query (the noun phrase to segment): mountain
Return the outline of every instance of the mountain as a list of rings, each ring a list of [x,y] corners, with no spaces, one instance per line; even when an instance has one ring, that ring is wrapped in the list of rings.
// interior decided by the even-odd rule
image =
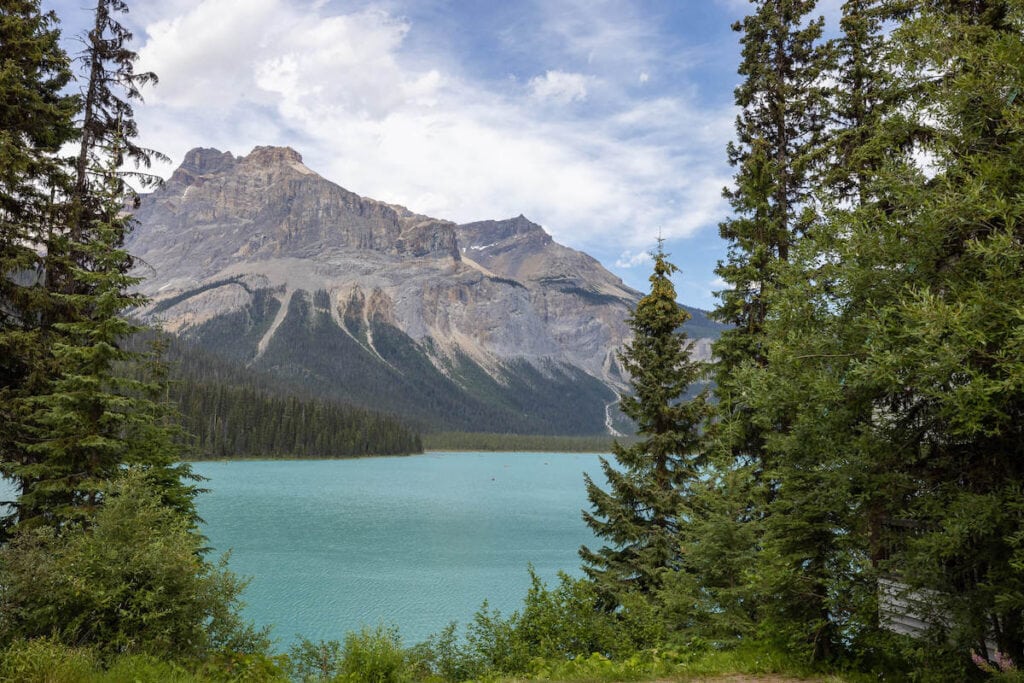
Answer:
[[[163,186],[143,199],[135,214],[138,224],[127,244],[152,303],[141,313],[211,352],[306,387],[311,393],[409,417],[423,429],[593,435],[613,427],[615,393],[626,385],[615,351],[629,338],[626,316],[640,295],[585,254],[557,244],[542,228],[523,217],[458,225],[356,195],[311,171],[291,148],[258,147],[242,158],[213,149],[193,149]],[[700,341],[700,352],[706,354],[708,341]]]

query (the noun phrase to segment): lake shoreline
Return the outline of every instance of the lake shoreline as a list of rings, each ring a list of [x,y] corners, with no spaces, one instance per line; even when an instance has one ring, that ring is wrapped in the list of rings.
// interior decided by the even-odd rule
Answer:
[[[369,454],[349,456],[251,456],[212,458],[194,458],[180,460],[184,463],[268,462],[333,461],[342,461],[384,458],[391,459],[409,458],[430,455],[467,453],[468,452],[492,455],[548,454],[565,456],[574,455],[585,455],[606,456],[611,455],[610,451],[502,450],[494,450],[480,449],[469,451],[446,449],[430,449],[420,453],[398,454]]]

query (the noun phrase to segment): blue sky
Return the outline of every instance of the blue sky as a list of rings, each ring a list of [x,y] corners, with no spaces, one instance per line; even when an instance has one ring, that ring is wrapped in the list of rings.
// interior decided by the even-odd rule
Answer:
[[[647,255],[660,233],[681,273],[676,282],[681,301],[704,308],[715,306],[715,264],[726,252],[716,227],[729,210],[719,193],[732,180],[724,149],[733,132],[732,91],[738,81],[739,39],[729,26],[750,7],[745,0],[504,0],[134,0],[127,23],[135,33],[141,69],[156,71],[161,80],[136,110],[143,143],[167,153],[177,164],[190,147],[207,146],[246,155],[255,145],[289,145],[301,152],[308,167],[354,192],[459,222],[526,215],[564,244],[588,252],[633,287],[646,291],[650,265]],[[61,17],[70,39],[90,20],[82,0],[47,0]]]

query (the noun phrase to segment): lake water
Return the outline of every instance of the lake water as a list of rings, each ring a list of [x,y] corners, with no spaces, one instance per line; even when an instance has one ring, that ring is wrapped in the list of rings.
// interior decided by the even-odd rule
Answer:
[[[467,622],[485,599],[504,614],[519,608],[529,584],[527,566],[531,562],[542,578],[553,583],[560,569],[579,576],[578,546],[596,543],[579,512],[588,506],[582,476],[584,471],[603,483],[597,456],[585,454],[432,453],[420,456],[347,460],[196,462],[193,470],[209,479],[197,503],[211,545],[219,551],[231,549],[230,567],[238,574],[253,577],[245,595],[247,616],[259,624],[272,624],[283,649],[299,634],[312,639],[342,639],[346,631],[382,623],[398,627],[406,645],[419,642],[451,621]]]

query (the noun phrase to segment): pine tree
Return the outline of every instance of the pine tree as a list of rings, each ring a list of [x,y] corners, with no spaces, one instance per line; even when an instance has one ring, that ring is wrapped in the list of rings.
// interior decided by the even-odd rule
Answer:
[[[123,214],[125,187],[117,171],[121,158],[116,148],[110,152],[104,174],[105,185],[90,188],[90,202],[103,213],[91,213],[89,224],[79,234],[89,234],[88,241],[68,241],[77,257],[66,271],[75,289],[54,295],[66,317],[53,325],[58,334],[51,349],[57,370],[48,390],[30,398],[32,443],[26,448],[37,462],[33,470],[35,484],[20,497],[21,523],[58,525],[89,520],[96,512],[107,486],[125,464],[137,465],[147,473],[159,485],[167,503],[194,519],[190,486],[181,480],[188,477],[188,467],[176,464],[180,456],[169,427],[161,422],[161,407],[151,396],[152,387],[122,371],[121,365],[143,361],[141,355],[124,349],[126,340],[142,328],[126,318],[126,311],[144,304],[145,297],[131,291],[139,280],[129,274],[131,259],[121,247],[129,218]]]
[[[881,534],[890,487],[890,462],[885,445],[867,430],[875,411],[870,392],[849,380],[851,369],[861,360],[867,332],[863,320],[867,297],[877,297],[884,275],[868,267],[854,280],[847,265],[876,257],[877,252],[849,253],[846,248],[857,233],[872,231],[899,202],[886,187],[895,178],[908,187],[924,181],[910,156],[916,142],[928,136],[919,125],[910,125],[902,110],[913,94],[890,63],[892,47],[883,30],[884,22],[902,18],[907,8],[882,0],[850,0],[844,4],[840,37],[829,45],[830,90],[828,135],[815,156],[814,172],[821,211],[778,272],[780,285],[771,295],[771,314],[765,324],[767,361],[761,372],[746,372],[744,386],[752,401],[753,421],[764,429],[769,479],[776,483],[766,503],[759,577],[761,594],[773,596],[763,616],[772,620],[772,632],[785,638],[789,647],[808,648],[811,657],[829,657],[866,642],[877,627],[875,571],[884,552]]]
[[[139,168],[149,169],[153,160],[168,161],[167,157],[157,151],[140,146],[135,141],[139,133],[134,117],[132,101],[142,101],[141,88],[158,82],[157,76],[151,72],[136,73],[134,67],[138,55],[129,48],[133,35],[117,19],[116,14],[129,12],[125,0],[97,0],[94,12],[94,24],[87,36],[87,47],[80,59],[88,75],[84,92],[79,150],[75,168],[76,181],[74,195],[77,200],[83,200],[89,192],[90,176],[98,169],[106,167],[104,154],[108,153],[114,139],[118,140],[120,154]],[[159,183],[158,178],[143,171],[125,171],[118,169],[119,173],[145,185]]]
[[[720,224],[720,234],[729,243],[727,259],[715,269],[727,285],[714,316],[731,326],[715,344],[716,420],[708,426],[708,439],[719,475],[715,481],[731,483],[728,487],[711,489],[705,495],[735,498],[728,505],[709,499],[701,507],[709,515],[700,522],[707,529],[728,538],[749,540],[754,546],[744,550],[732,548],[716,559],[711,553],[724,544],[711,542],[693,548],[703,565],[718,568],[701,589],[702,599],[726,601],[707,605],[712,612],[732,615],[734,625],[753,617],[760,599],[775,597],[748,563],[760,548],[765,516],[780,483],[768,447],[772,432],[785,426],[787,416],[768,424],[760,419],[751,385],[758,383],[768,364],[768,340],[764,328],[796,244],[817,219],[812,192],[814,163],[819,159],[828,103],[822,77],[829,61],[821,43],[823,19],[808,19],[814,0],[759,0],[749,15],[732,27],[742,34],[741,84],[735,89],[735,101],[741,110],[736,122],[736,139],[728,147],[728,159],[736,169],[735,186],[723,192],[733,209],[732,217]],[[737,579],[747,586],[736,587]]]
[[[601,466],[611,488],[605,492],[588,476],[584,479],[593,511],[584,513],[584,519],[595,533],[610,544],[593,551],[584,545],[580,551],[585,570],[609,602],[615,605],[628,590],[649,595],[660,586],[666,573],[681,568],[679,530],[686,522],[686,498],[702,461],[700,429],[709,412],[704,391],[688,402],[682,398],[687,389],[705,375],[704,365],[691,358],[692,344],[680,327],[691,316],[677,303],[675,290],[670,277],[677,269],[668,260],[659,241],[649,294],[642,298],[628,321],[634,338],[618,356],[631,377],[632,395],[621,398],[621,410],[637,424],[639,441],[629,447],[614,443],[615,466],[602,457]]]
[[[59,151],[76,136],[73,121],[78,99],[63,93],[72,76],[68,58],[59,45],[55,14],[41,11],[38,0],[7,1],[0,8],[0,475],[11,478],[22,492],[31,484],[34,459],[23,447],[28,436],[24,428],[27,414],[26,398],[44,390],[53,370],[48,351],[52,336],[42,323],[54,304],[49,292],[40,286],[41,250],[63,215],[57,200],[73,182]],[[10,523],[18,515],[17,506],[0,524],[0,538],[5,536]]]
[[[145,300],[130,291],[138,281],[129,275],[132,260],[122,247],[132,224],[123,207],[136,195],[125,179],[152,180],[148,174],[121,170],[126,156],[137,163],[148,163],[147,151],[130,141],[137,132],[127,100],[139,98],[138,85],[154,80],[151,75],[135,75],[132,66],[136,56],[124,43],[130,36],[110,14],[127,8],[117,0],[99,0],[83,60],[88,68],[81,119],[76,123],[81,138],[80,151],[69,181],[45,186],[59,211],[36,241],[42,248],[41,279],[36,288],[46,299],[31,312],[45,342],[38,349],[37,384],[13,401],[19,438],[13,463],[5,470],[21,484],[16,520],[19,525],[60,527],[91,518],[101,501],[105,483],[125,464],[141,464],[162,487],[165,501],[193,519],[192,487],[180,478],[189,474],[187,466],[175,465],[179,455],[158,417],[162,409],[146,396],[152,387],[125,377],[119,366],[141,360],[123,348],[127,337],[139,330],[124,315]]]
[[[745,78],[735,92],[735,102],[741,109],[736,124],[737,139],[727,147],[730,164],[737,168],[736,188],[724,192],[735,214],[720,225],[721,236],[729,242],[729,258],[715,270],[731,287],[722,293],[716,316],[735,328],[724,334],[716,349],[721,360],[716,370],[723,400],[728,398],[728,371],[747,361],[762,362],[758,336],[767,314],[765,297],[775,282],[774,263],[787,261],[791,247],[807,227],[808,169],[823,126],[824,92],[818,79],[822,69],[818,45],[824,20],[813,20],[804,25],[804,18],[814,8],[815,0],[761,0],[753,13],[732,27],[742,33],[743,59],[738,72]]]
[[[795,642],[803,637],[822,655],[821,645],[862,647],[877,624],[875,571],[892,572],[914,590],[929,589],[931,617],[944,632],[935,646],[948,652],[949,641],[984,651],[986,634],[1014,657],[1020,657],[1022,613],[1020,563],[1020,509],[1020,312],[1022,254],[1019,102],[1022,16],[1001,2],[939,3],[895,16],[906,19],[886,39],[879,36],[878,16],[890,3],[850,2],[844,19],[846,59],[837,73],[836,126],[823,185],[824,212],[794,251],[765,325],[767,371],[744,374],[741,384],[752,398],[753,421],[764,428],[772,478],[779,483],[768,505],[759,571],[766,593],[781,597],[764,613]],[[930,154],[931,170],[926,174],[914,155]]]
[[[724,190],[735,214],[720,225],[721,236],[729,242],[728,258],[715,269],[728,286],[714,315],[731,326],[715,344],[715,377],[719,419],[715,432],[724,466],[749,466],[755,474],[763,465],[764,435],[750,420],[750,407],[736,378],[745,366],[763,367],[765,360],[763,326],[768,314],[768,302],[776,283],[780,265],[787,262],[793,245],[810,224],[808,175],[823,124],[824,92],[819,83],[822,67],[818,46],[823,20],[803,21],[814,5],[813,0],[762,0],[752,14],[732,27],[742,34],[743,58],[739,71],[745,80],[735,91],[736,104],[742,108],[736,123],[737,138],[728,148],[729,161],[737,170],[735,188]]]
[[[914,92],[913,107],[906,107],[913,122],[932,131],[922,150],[930,155],[933,176],[914,186],[887,184],[895,208],[875,215],[872,229],[859,231],[847,249],[849,278],[865,278],[867,268],[881,274],[859,318],[865,329],[864,358],[849,378],[871,392],[874,414],[870,434],[887,445],[888,519],[915,529],[911,537],[895,538],[887,567],[915,589],[933,590],[936,622],[954,623],[949,634],[962,650],[986,651],[986,635],[1017,662],[1024,653],[1024,563],[1024,527],[1021,523],[1024,443],[1024,353],[1020,302],[1024,296],[1024,176],[1020,163],[1024,149],[1024,76],[1024,14],[1019,2],[989,1],[928,3],[892,34],[900,58],[896,66]]]

